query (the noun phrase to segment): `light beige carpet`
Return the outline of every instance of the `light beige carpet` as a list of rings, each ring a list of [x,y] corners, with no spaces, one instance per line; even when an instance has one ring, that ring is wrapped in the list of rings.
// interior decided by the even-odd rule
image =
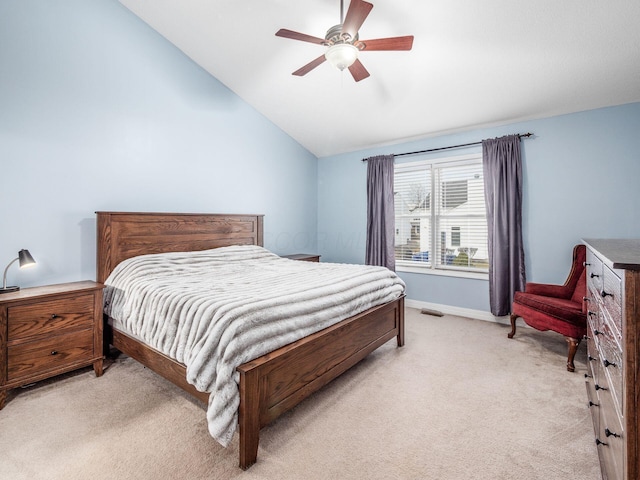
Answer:
[[[574,374],[565,370],[566,345],[561,335],[521,328],[513,340],[507,339],[507,326],[452,316],[432,317],[407,308],[406,346],[397,349],[394,340],[262,431],[257,464],[244,473],[237,466],[237,434],[231,446],[224,450],[207,433],[203,406],[130,358],[120,358],[97,379],[90,368],[10,394],[8,403],[0,413],[0,478],[13,480],[102,479],[533,479],[594,480],[600,478],[597,455],[584,387],[585,351],[581,344]]]

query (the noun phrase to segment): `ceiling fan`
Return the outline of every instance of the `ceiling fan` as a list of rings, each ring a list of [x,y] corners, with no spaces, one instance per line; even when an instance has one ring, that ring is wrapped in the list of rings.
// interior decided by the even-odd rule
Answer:
[[[276,36],[322,45],[328,47],[327,51],[319,57],[292,73],[297,76],[303,76],[327,60],[333,65],[340,70],[348,68],[355,81],[358,82],[370,76],[367,70],[358,58],[358,52],[363,51],[374,51],[411,50],[414,36],[391,37],[369,40],[360,40],[358,32],[374,5],[362,0],[351,0],[346,16],[343,18],[343,0],[340,1],[340,24],[331,27],[323,38],[316,37],[285,29],[281,29],[277,32]]]

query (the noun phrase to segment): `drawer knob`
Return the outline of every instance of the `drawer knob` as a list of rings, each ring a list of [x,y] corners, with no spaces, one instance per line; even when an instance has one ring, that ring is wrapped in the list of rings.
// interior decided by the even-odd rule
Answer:
[[[59,315],[58,315],[54,313],[54,314],[51,315],[51,319],[59,318]]]
[[[599,277],[599,275],[594,273],[591,273],[590,276],[591,278],[598,277]]]
[[[608,437],[612,436],[618,438],[620,437],[620,435],[610,431],[607,427],[605,430],[605,435]]]
[[[594,335],[601,335],[604,333],[596,329],[593,330]]]
[[[607,446],[608,444],[604,442],[603,442],[597,438],[596,439],[595,441],[596,445],[602,445]]]
[[[599,407],[599,404],[597,404],[591,401],[589,401],[588,406],[589,407],[590,407],[594,406]]]
[[[56,350],[52,350],[54,351],[51,351],[51,355],[56,355],[58,352]]]
[[[588,315],[591,316],[596,316],[597,314],[597,313],[592,311],[588,311]]]
[[[598,359],[590,355],[588,355],[588,360],[591,361],[597,360]]]
[[[614,366],[612,367],[617,367],[617,364],[613,362],[611,362],[606,359],[603,362],[605,366],[605,367]]]
[[[584,263],[583,261],[583,266],[591,266],[591,264],[585,261]]]
[[[604,391],[608,390],[608,388],[600,386],[597,383],[595,386],[596,391],[597,390],[604,390]]]
[[[592,378],[592,375],[591,375],[587,373],[585,373],[584,376],[586,378]]]
[[[601,294],[602,298],[606,298],[608,296],[612,296],[613,298],[613,294],[611,293],[609,293],[603,290]]]

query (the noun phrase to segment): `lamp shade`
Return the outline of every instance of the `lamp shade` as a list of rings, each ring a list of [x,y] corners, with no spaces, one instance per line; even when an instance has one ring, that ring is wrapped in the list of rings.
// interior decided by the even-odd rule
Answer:
[[[37,263],[35,261],[28,250],[24,249],[23,249],[19,251],[19,262],[20,268],[31,266],[35,265]]]
[[[351,66],[356,61],[358,53],[358,49],[353,45],[346,43],[332,45],[324,55],[328,62],[341,71]]]

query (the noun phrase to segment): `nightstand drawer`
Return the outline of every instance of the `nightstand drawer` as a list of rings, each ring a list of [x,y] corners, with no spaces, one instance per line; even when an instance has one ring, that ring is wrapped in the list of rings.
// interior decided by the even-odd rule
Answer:
[[[93,330],[89,329],[69,334],[50,337],[46,339],[8,347],[7,356],[8,360],[7,379],[11,381],[23,377],[38,375],[53,370],[59,369],[77,362],[90,361],[94,355],[94,335]]]
[[[93,323],[94,307],[93,294],[83,294],[66,298],[62,298],[26,305],[13,306],[8,308],[8,345],[14,344],[21,340],[40,335],[56,334],[62,331],[83,328],[90,328]]]

